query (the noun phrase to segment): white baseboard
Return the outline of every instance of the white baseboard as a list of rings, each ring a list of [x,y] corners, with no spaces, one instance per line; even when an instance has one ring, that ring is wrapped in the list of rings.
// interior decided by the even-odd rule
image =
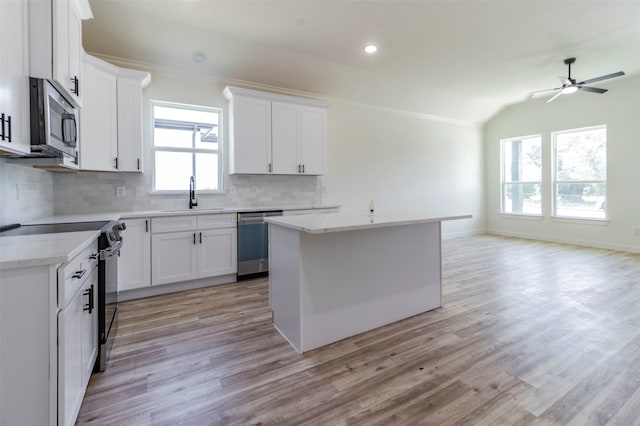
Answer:
[[[619,244],[596,241],[583,240],[567,238],[560,238],[552,236],[507,231],[492,229],[487,229],[486,234],[520,238],[541,241],[565,244],[569,244],[579,246],[612,250],[634,253],[640,253],[640,247],[631,245]]]
[[[138,289],[123,291],[119,292],[118,301],[124,301],[160,295],[199,288],[208,287],[214,285],[226,284],[236,282],[237,280],[236,273],[222,276],[175,283],[152,286]]]

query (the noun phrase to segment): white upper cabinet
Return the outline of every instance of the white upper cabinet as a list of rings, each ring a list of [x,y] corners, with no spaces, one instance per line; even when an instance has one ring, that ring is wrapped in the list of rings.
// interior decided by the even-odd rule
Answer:
[[[280,95],[233,87],[226,87],[223,93],[229,101],[229,121],[230,133],[229,138],[230,174],[294,174],[321,175],[326,173],[326,102]]]
[[[278,174],[296,174],[301,170],[298,158],[298,141],[299,137],[298,114],[299,106],[294,104],[278,102],[272,102],[271,106],[272,110],[272,145],[273,173]]]
[[[266,174],[271,172],[271,103],[267,100],[241,96],[238,96],[231,100],[230,129],[230,174]]]
[[[143,142],[142,117],[143,87],[150,83],[150,73],[120,68],[94,57],[85,54],[83,60],[83,80],[82,89],[84,93],[83,106],[80,111],[80,166],[81,170],[132,172],[142,172],[142,160]]]
[[[29,119],[28,51],[28,11],[26,1],[0,1],[0,14],[2,21],[0,25],[0,39],[2,43],[0,58],[0,153],[21,154],[30,152],[30,144],[28,127]]]
[[[307,106],[300,106],[298,112],[298,126],[299,130],[298,151],[298,161],[301,166],[303,174],[322,175],[326,173],[326,108],[322,108]]]
[[[29,48],[30,76],[52,80],[58,89],[62,91],[69,100],[79,106],[82,105],[81,89],[82,71],[82,20],[93,18],[88,0],[29,0]]]
[[[84,60],[83,77],[81,88],[84,93],[83,106],[80,112],[80,168],[84,170],[107,171],[117,171],[116,160],[118,153],[117,89],[117,67],[85,54]]]
[[[143,90],[150,82],[150,73],[119,68],[117,82],[118,151],[118,170],[124,172],[143,172]]]

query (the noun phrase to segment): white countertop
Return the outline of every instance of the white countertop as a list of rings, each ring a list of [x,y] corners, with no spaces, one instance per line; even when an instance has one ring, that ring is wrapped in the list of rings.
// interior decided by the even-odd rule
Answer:
[[[83,250],[96,240],[99,235],[99,231],[84,231],[76,232],[0,237],[0,270],[27,267],[62,264],[71,260]]]
[[[285,211],[304,210],[326,209],[339,208],[341,205],[297,205],[295,206],[267,206],[245,207],[232,207],[210,208],[178,209],[120,212],[112,212],[66,215],[56,215],[42,218],[24,223],[27,224],[64,223],[98,221],[142,218],[193,215],[216,214],[260,211],[281,210]]]
[[[99,236],[99,231],[9,236],[0,237],[0,270],[24,267],[59,264],[69,261]],[[277,210],[291,211],[296,210],[307,210],[339,208],[339,205],[296,205],[294,206],[261,206],[243,207],[201,208],[178,210],[155,210],[149,211],[115,212],[57,215],[40,218],[23,224],[27,225],[57,223],[69,223],[119,220],[173,216],[215,214]]]
[[[342,213],[316,214],[293,216],[271,217],[265,218],[265,221],[277,226],[281,226],[313,234],[367,229],[432,222],[438,222],[451,220],[468,219],[472,217],[471,215],[465,215],[434,217],[424,213],[414,212],[377,212],[374,214],[356,214]]]

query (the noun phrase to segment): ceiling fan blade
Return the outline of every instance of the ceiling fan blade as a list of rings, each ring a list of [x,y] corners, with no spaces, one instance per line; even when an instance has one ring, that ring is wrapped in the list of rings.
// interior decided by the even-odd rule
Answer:
[[[600,94],[604,93],[608,91],[608,89],[604,89],[586,86],[579,86],[579,89],[584,91],[596,93]]]
[[[625,75],[624,71],[621,71],[614,73],[594,78],[580,82],[579,85],[592,83],[604,80],[621,76]]]
[[[547,89],[529,92],[529,98],[532,98],[538,95],[551,91],[559,90],[563,88],[561,87],[557,87],[559,88]]]
[[[562,90],[560,90],[555,94],[552,97],[546,101],[546,103],[550,103],[562,94]]]

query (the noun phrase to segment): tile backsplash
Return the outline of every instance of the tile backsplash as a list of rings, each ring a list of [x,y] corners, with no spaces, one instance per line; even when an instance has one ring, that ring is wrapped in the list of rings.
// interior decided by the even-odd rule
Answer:
[[[81,173],[55,173],[53,177],[53,185],[55,196],[53,200],[55,214],[92,213],[119,211],[169,210],[188,208],[188,197],[186,187],[184,194],[150,194],[151,182],[150,174],[80,172]],[[221,194],[208,194],[196,192],[200,208],[233,207],[241,206],[254,207],[280,205],[315,205],[321,203],[321,187],[320,178],[315,176],[245,175],[226,175],[225,180],[225,192]],[[117,194],[117,187],[124,187],[124,196]]]
[[[0,225],[5,225],[24,222],[53,214],[53,174],[48,172],[11,163],[4,159],[0,159]]]

